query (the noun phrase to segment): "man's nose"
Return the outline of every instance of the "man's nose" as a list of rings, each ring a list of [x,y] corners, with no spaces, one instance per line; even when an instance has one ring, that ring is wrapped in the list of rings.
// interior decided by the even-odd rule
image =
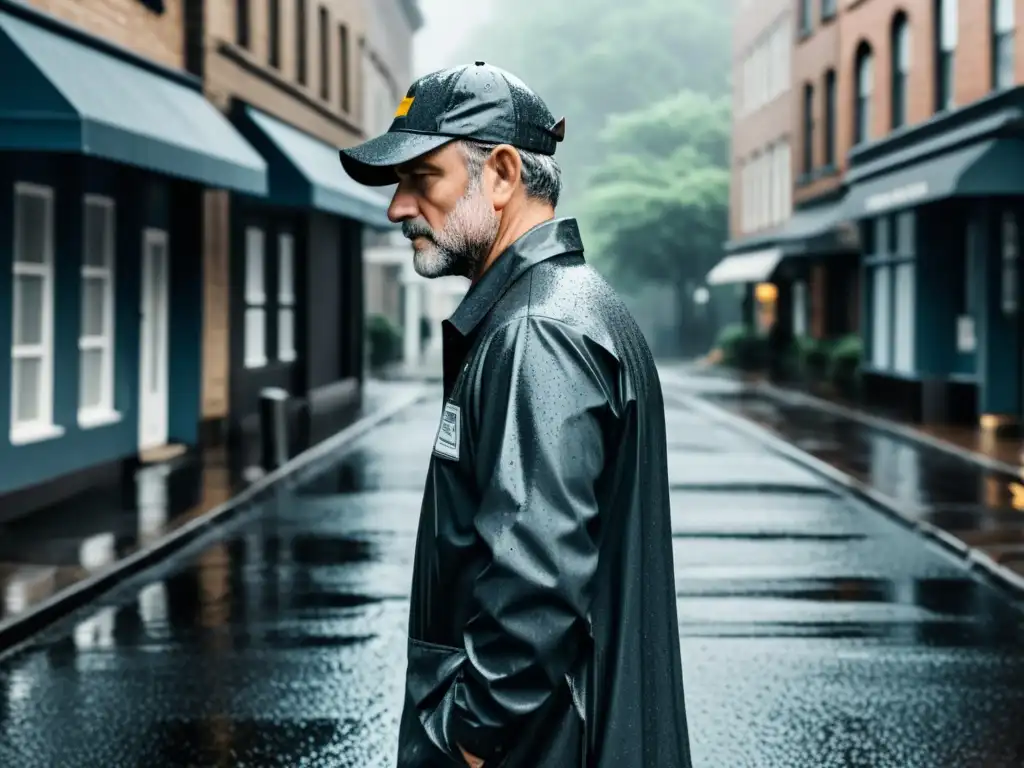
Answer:
[[[415,203],[413,196],[399,189],[395,193],[389,206],[388,211],[388,217],[391,222],[398,223],[416,218],[418,214],[418,209]]]

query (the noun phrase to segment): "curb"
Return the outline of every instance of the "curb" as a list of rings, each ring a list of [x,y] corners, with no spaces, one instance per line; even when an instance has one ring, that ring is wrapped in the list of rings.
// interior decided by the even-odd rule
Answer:
[[[424,387],[360,419],[344,429],[294,457],[279,468],[263,476],[223,503],[96,573],[57,592],[28,610],[0,623],[0,654],[5,654],[46,627],[73,612],[124,581],[156,565],[166,557],[182,549],[205,533],[228,522],[276,485],[347,445],[428,396],[428,389]]]
[[[822,460],[803,451],[763,426],[691,394],[674,392],[668,392],[665,397],[675,401],[763,444],[771,451],[803,466],[873,507],[903,526],[917,533],[963,563],[969,571],[982,577],[991,585],[1007,593],[1015,602],[1024,595],[1024,577],[1001,565],[979,549],[970,546],[946,531],[917,517],[925,508],[902,504]]]
[[[779,401],[804,405],[854,421],[908,442],[926,446],[976,464],[986,469],[1011,475],[1017,478],[1024,476],[1024,468],[1004,462],[930,436],[912,428],[887,419],[869,415],[848,407],[809,394],[787,390],[765,382],[760,382],[749,387],[760,394]]]

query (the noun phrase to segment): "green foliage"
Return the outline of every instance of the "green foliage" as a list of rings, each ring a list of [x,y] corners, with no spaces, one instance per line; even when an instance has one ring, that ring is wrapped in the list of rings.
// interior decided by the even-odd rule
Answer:
[[[596,235],[599,266],[618,282],[639,280],[668,281],[678,286],[698,283],[719,257],[722,243],[727,237],[727,216],[730,178],[726,165],[729,142],[729,105],[727,100],[684,91],[636,112],[612,117],[600,138],[607,159],[591,178],[583,209],[584,225]]]
[[[556,117],[566,116],[566,141],[559,147],[558,156],[565,171],[566,189],[563,198],[568,209],[577,206],[591,170],[602,166],[605,158],[598,138],[609,116],[643,109],[686,89],[717,97],[728,93],[731,52],[731,3],[702,0],[574,0],[565,3],[548,0],[521,0],[508,6],[498,5],[491,21],[472,36],[472,42],[456,52],[451,64],[481,59],[515,73],[545,99]]]
[[[834,386],[841,392],[848,395],[855,395],[860,385],[860,368],[864,353],[862,339],[855,333],[842,338],[836,342],[831,351],[828,368],[828,375]]]
[[[828,374],[831,351],[834,344],[827,340],[822,340],[804,336],[796,339],[799,362],[799,371],[804,378],[812,380],[820,380],[825,378]]]
[[[369,350],[369,362],[371,367],[378,368],[398,361],[402,358],[403,332],[384,315],[372,315],[367,318],[366,337]]]
[[[764,364],[766,352],[766,344],[764,338],[744,324],[734,324],[724,327],[720,332],[715,343],[715,348],[722,352],[722,364],[742,370],[753,370]]]

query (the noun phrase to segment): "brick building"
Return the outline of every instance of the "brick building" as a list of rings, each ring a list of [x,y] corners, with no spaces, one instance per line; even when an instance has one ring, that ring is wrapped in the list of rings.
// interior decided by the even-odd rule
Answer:
[[[124,461],[165,443],[197,444],[200,415],[203,204],[205,189],[228,189],[238,194],[261,195],[267,191],[266,162],[230,122],[203,98],[201,81],[185,72],[187,3],[170,0],[41,0],[30,2],[0,1],[0,53],[5,74],[0,110],[0,334],[12,351],[0,359],[0,516],[9,517],[119,473]]]
[[[791,159],[792,105],[792,33],[791,0],[740,0],[733,35],[734,120],[731,164],[730,241],[724,246],[728,255],[708,276],[709,285],[746,285],[765,282],[773,273],[778,261],[771,246],[775,233],[789,218],[792,204]],[[745,304],[749,309],[754,293],[747,287]]]
[[[748,283],[772,279],[778,292],[780,309],[788,292],[791,305],[779,313],[795,333],[823,338],[858,332],[866,348],[863,366],[868,399],[900,405],[909,415],[927,420],[1002,423],[1020,420],[1024,407],[1021,353],[1024,343],[1020,321],[1019,218],[1024,212],[1024,139],[1020,134],[1024,105],[1022,40],[1015,31],[1024,11],[1022,0],[794,0],[792,64],[793,214],[785,224],[726,243],[726,251],[753,250],[762,254],[759,268],[737,278]],[[734,178],[734,222],[743,220],[744,183]],[[744,114],[737,112],[737,146],[743,145]]]
[[[336,149],[360,142],[369,132],[365,121],[395,96],[395,86],[385,78],[364,78],[366,34],[381,25],[365,4],[348,0],[209,0],[190,31],[189,49],[203,51],[196,59],[208,98],[221,108],[268,162],[270,187],[266,198],[225,192],[207,195],[206,311],[204,417],[214,425],[226,421],[233,436],[256,427],[259,392],[267,387],[278,387],[292,394],[298,442],[314,441],[338,429],[358,402],[363,372],[363,245],[365,228],[390,229],[386,216],[388,198],[354,184],[341,170]],[[386,47],[400,58],[410,56],[412,28],[401,12]]]
[[[353,183],[342,170],[336,150],[366,136],[364,103],[394,101],[394,92],[367,94],[359,45],[368,27],[364,4],[344,0],[0,0],[0,55],[7,76],[0,105],[0,244],[0,312],[0,338],[9,338],[11,353],[0,361],[0,518],[12,517],[119,476],[139,460],[156,461],[201,443],[204,423],[229,426],[235,435],[254,425],[259,389],[274,385],[291,393],[298,440],[315,440],[335,430],[358,403],[362,376],[362,240],[366,227],[387,229],[387,199]],[[412,31],[401,27],[381,48],[408,58]]]

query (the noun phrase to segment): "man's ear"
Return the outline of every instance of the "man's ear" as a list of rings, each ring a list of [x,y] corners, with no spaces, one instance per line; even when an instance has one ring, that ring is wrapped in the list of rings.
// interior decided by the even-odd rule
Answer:
[[[513,197],[520,183],[522,167],[522,161],[517,149],[507,144],[495,147],[487,161],[492,171],[491,190],[491,197],[495,208],[499,210],[503,209]]]

